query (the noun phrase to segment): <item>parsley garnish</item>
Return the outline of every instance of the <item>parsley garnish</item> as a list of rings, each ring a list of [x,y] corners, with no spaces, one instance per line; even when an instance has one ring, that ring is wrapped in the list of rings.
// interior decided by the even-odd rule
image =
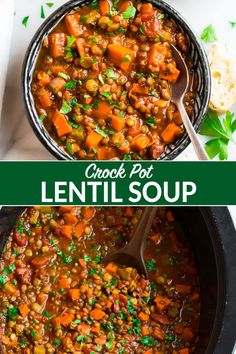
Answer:
[[[43,5],[41,5],[41,10],[40,15],[42,19],[45,19],[45,14]]]
[[[108,68],[106,71],[106,75],[108,78],[117,79],[117,77],[113,69]]]
[[[130,154],[124,154],[123,156],[123,160],[131,161],[130,160],[132,159],[132,155],[131,157],[132,153],[128,153]]]
[[[76,81],[72,80],[74,81],[70,81],[66,83],[65,88],[68,89],[75,88],[76,84]]]
[[[107,136],[107,134],[101,129],[97,126],[95,127],[95,131],[103,137],[106,138]]]
[[[91,258],[89,256],[85,255],[84,254],[84,259],[86,262],[90,262],[91,260]]]
[[[28,23],[29,17],[29,16],[27,16],[23,18],[22,23],[26,28]]]
[[[229,21],[230,26],[233,28],[235,28],[236,26],[236,21]]]
[[[7,280],[5,277],[6,276],[0,275],[0,284],[4,284],[8,281]]]
[[[234,119],[234,113],[228,112],[226,114],[222,121],[221,121],[216,112],[209,110],[205,119],[203,122],[200,132],[201,135],[205,135],[210,137],[214,137],[214,139],[208,141],[205,146],[205,149],[210,159],[212,159],[219,154],[219,160],[227,160],[228,156],[228,145],[229,141],[236,143],[232,135],[236,129],[236,119]]]
[[[59,71],[58,76],[66,80],[69,80],[70,78],[70,76],[62,72],[60,72]]]
[[[54,6],[54,3],[46,3],[46,5],[50,8]]]
[[[13,308],[8,309],[7,314],[7,322],[8,322],[12,319],[14,319],[18,316],[20,315],[19,311],[17,307],[13,307]]]
[[[156,269],[156,264],[155,260],[147,260],[146,262],[146,266],[149,272],[150,271],[155,271]]]
[[[213,25],[210,25],[206,27],[203,31],[201,35],[201,39],[207,43],[208,43],[212,42],[217,41],[217,37]]]
[[[109,92],[101,92],[101,95],[107,98],[107,99],[111,99],[112,94]]]
[[[122,14],[123,18],[126,19],[134,18],[136,13],[136,8],[132,5],[127,8],[126,9]]]
[[[122,62],[130,62],[131,60],[131,58],[129,54],[125,55],[122,59]]]
[[[60,113],[65,114],[66,114],[72,111],[72,109],[66,101],[67,100],[63,100],[63,103],[61,109],[60,108]]]
[[[146,122],[149,126],[153,127],[155,124],[155,119],[152,117],[151,117],[147,119]]]
[[[46,118],[46,115],[45,114],[41,114],[39,117],[39,120],[42,121]]]
[[[154,343],[153,342],[153,338],[148,336],[146,337],[144,337],[140,339],[140,341],[141,343],[150,347],[152,347]]]
[[[144,35],[146,35],[145,29],[143,25],[139,28],[140,33]]]

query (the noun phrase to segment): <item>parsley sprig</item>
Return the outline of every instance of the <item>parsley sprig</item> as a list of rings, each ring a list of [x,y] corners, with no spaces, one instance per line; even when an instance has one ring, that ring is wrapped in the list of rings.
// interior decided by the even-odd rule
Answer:
[[[214,138],[210,140],[205,144],[205,149],[210,159],[212,159],[218,155],[220,160],[228,160],[228,145],[230,141],[236,144],[236,142],[233,137],[233,133],[235,132],[236,128],[236,119],[234,119],[234,113],[227,112],[224,118],[220,119],[217,113],[211,110],[209,110],[205,119],[203,123],[199,134]]]

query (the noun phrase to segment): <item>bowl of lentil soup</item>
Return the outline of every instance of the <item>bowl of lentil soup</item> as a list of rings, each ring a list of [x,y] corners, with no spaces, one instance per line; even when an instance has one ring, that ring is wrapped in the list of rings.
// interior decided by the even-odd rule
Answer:
[[[229,217],[223,208],[175,208],[171,210],[164,208],[159,208],[145,247],[145,257],[149,273],[148,280],[139,275],[135,269],[123,267],[113,264],[103,266],[101,261],[108,254],[128,242],[142,213],[142,208],[118,207],[114,208],[68,207],[32,207],[23,211],[19,208],[5,208],[0,212],[1,238],[0,282],[0,350],[4,353],[42,354],[53,353],[146,353],[151,354],[222,353],[222,348],[231,354],[235,337],[232,327],[235,310],[232,306],[232,293],[225,276],[223,249],[220,245],[219,226],[215,224],[215,217],[224,227],[227,220],[229,236],[234,232]],[[228,252],[227,260],[235,270],[235,262]],[[231,279],[232,272],[228,272],[227,277]],[[226,314],[230,310],[231,321]],[[199,240],[199,231],[204,237]]]
[[[106,0],[87,2],[76,0],[63,5],[46,20],[34,37],[27,52],[23,71],[23,88],[26,107],[31,125],[42,143],[59,159],[101,160],[118,159],[174,159],[190,142],[184,131],[181,119],[176,107],[171,101],[171,89],[180,74],[172,55],[170,43],[175,44],[186,60],[191,78],[188,92],[185,98],[185,107],[197,131],[208,107],[210,88],[210,79],[208,61],[202,45],[183,17],[171,6],[161,1],[153,1],[146,3],[131,1],[110,2]]]

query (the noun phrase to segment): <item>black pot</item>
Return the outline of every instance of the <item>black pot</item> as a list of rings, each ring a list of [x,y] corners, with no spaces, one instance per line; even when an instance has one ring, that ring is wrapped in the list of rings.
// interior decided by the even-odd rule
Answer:
[[[236,337],[236,232],[227,208],[216,207],[212,208],[206,207],[202,208],[194,207],[175,207],[173,210],[182,228],[189,240],[195,257],[199,272],[202,304],[201,308],[200,329],[199,342],[195,354],[231,354],[235,345]],[[15,224],[17,217],[23,212],[25,208],[6,207],[0,211],[0,256],[10,231]]]
[[[39,119],[34,104],[33,97],[31,91],[32,77],[43,38],[50,33],[53,28],[60,22],[65,15],[75,9],[89,3],[89,1],[81,0],[71,0],[60,7],[50,16],[46,19],[33,38],[28,48],[23,66],[22,79],[24,100],[28,118],[31,125],[36,135],[43,144],[56,158],[64,160],[73,160],[73,158],[64,150],[59,147],[56,142],[52,139],[42,123]],[[191,118],[193,124],[196,131],[198,131],[202,121],[208,109],[209,104],[211,83],[209,66],[207,57],[200,40],[183,17],[171,6],[161,0],[150,0],[150,2],[168,14],[170,18],[174,19],[178,26],[188,38],[190,43],[190,54],[194,68],[196,87],[196,99],[194,109]],[[172,144],[166,147],[164,153],[160,156],[159,160],[173,160],[189,145],[190,141],[186,133],[185,135]]]

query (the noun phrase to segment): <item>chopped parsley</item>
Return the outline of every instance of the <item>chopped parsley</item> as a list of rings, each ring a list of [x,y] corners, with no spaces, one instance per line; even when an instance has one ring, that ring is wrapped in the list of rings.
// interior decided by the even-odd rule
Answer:
[[[147,260],[146,262],[146,266],[148,271],[155,271],[156,269],[156,264],[155,260]]]
[[[41,114],[39,117],[39,120],[42,121],[46,118],[46,115],[45,114]]]
[[[27,16],[23,18],[22,23],[26,28],[28,23],[29,17],[29,16]]]
[[[62,106],[60,110],[60,113],[65,114],[66,114],[72,111],[72,109],[68,103],[67,103],[65,99],[64,98]]]
[[[135,17],[136,12],[136,8],[132,5],[130,5],[123,13],[122,11],[122,15],[124,19],[130,19]]]
[[[210,25],[206,27],[203,31],[201,35],[201,39],[207,43],[209,43],[217,41],[217,38],[215,30],[213,26],[213,25],[210,24]]]
[[[229,21],[230,26],[233,28],[235,28],[236,26],[236,21]]]
[[[91,260],[91,259],[88,255],[84,255],[84,259],[86,262],[90,262]]]
[[[107,134],[101,129],[97,126],[95,127],[95,131],[103,137],[106,138],[107,136]]]
[[[117,77],[113,69],[108,68],[106,71],[106,75],[108,78],[117,79]]]
[[[111,287],[112,286],[116,286],[118,282],[118,280],[116,279],[112,279],[112,280],[108,282],[105,284],[105,288]]]
[[[46,5],[50,8],[54,6],[54,3],[46,3]]]
[[[0,284],[4,285],[7,281],[8,280],[4,277],[6,276],[0,275]]]
[[[111,99],[112,94],[109,92],[101,92],[101,95],[107,98],[107,99]]]
[[[152,347],[154,344],[153,338],[149,336],[145,337],[144,337],[140,339],[140,341],[141,343],[150,347]]]
[[[122,59],[122,62],[130,62],[131,60],[131,58],[129,54],[125,55]]]
[[[75,88],[76,84],[76,81],[72,80],[74,81],[70,81],[66,83],[64,87],[67,89]]]
[[[144,26],[142,25],[139,29],[140,33],[144,35],[146,35],[146,32]]]
[[[66,80],[70,80],[70,76],[62,72],[60,72],[59,71],[58,76]]]
[[[41,19],[45,19],[45,16],[44,7],[45,6],[41,5],[41,9],[40,14]]]
[[[149,126],[153,127],[155,124],[155,119],[152,117],[151,117],[147,119],[146,122]]]

